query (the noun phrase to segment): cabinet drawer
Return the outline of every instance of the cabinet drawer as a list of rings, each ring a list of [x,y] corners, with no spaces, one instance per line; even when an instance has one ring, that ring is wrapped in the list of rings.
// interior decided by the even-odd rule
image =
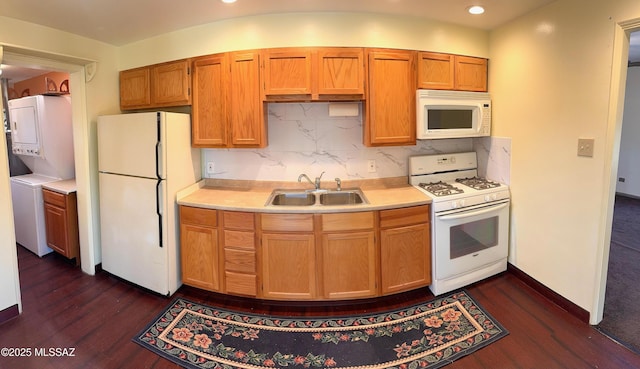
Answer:
[[[225,211],[224,213],[223,211],[224,227],[226,229],[250,230],[253,231],[254,229],[254,213],[236,212]]]
[[[257,293],[257,279],[256,275],[248,274],[243,274],[231,272],[225,272],[226,288],[227,293],[252,296],[256,297]]]
[[[397,227],[414,224],[423,223],[428,223],[430,218],[430,209],[429,205],[423,205],[421,206],[416,206],[412,207],[380,211],[380,227],[383,228]]]
[[[66,206],[65,195],[57,192],[52,191],[45,189],[42,190],[43,194],[43,199],[45,203],[48,203],[52,205],[60,207],[64,209]]]
[[[180,218],[182,223],[189,224],[200,225],[210,227],[215,227],[217,224],[217,214],[216,210],[200,208],[184,206],[180,206]]]
[[[263,230],[272,231],[301,232],[312,232],[314,228],[313,225],[313,214],[262,214],[261,218],[262,228]]]
[[[244,273],[256,273],[256,259],[255,252],[245,251],[243,250],[225,249],[225,271],[232,271]]]
[[[329,231],[342,231],[357,230],[372,229],[374,226],[374,212],[359,212],[357,213],[347,213],[325,214],[322,215],[322,230],[326,232]]]
[[[253,232],[240,231],[228,230],[224,229],[224,247],[231,247],[243,249],[251,251],[255,251],[255,233]]]

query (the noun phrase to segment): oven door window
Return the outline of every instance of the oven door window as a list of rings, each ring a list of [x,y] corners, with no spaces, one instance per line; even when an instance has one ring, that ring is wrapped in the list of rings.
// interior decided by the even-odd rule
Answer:
[[[499,216],[486,218],[463,224],[453,226],[449,228],[450,234],[450,258],[455,259],[463,256],[470,255],[495,246],[499,244]]]
[[[458,109],[436,108],[438,109],[430,108],[429,107],[427,120],[428,124],[428,130],[465,129],[469,129],[473,128],[473,109]]]

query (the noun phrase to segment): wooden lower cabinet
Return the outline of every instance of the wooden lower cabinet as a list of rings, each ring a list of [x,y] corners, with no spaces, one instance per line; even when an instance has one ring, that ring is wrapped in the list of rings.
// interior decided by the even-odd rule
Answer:
[[[181,258],[182,280],[184,284],[212,291],[221,291],[221,283],[219,269],[220,260],[218,243],[217,210],[180,206],[180,219],[181,243],[180,252]]]
[[[380,240],[381,266],[380,270],[381,282],[381,291],[383,295],[401,292],[416,288],[427,286],[431,283],[431,245],[429,215],[429,206],[420,206],[403,209],[386,210],[380,212]]]
[[[77,209],[77,198],[75,192],[65,194],[43,188],[43,195],[45,219],[45,224],[47,245],[57,252],[70,259],[76,259],[76,264],[79,264],[79,239]]]
[[[376,265],[375,238],[373,230],[368,232],[342,233],[333,233],[323,234],[321,248],[322,260],[321,264],[323,291],[323,297],[327,299],[345,299],[373,297],[377,295],[376,280]]]
[[[304,300],[317,299],[316,278],[315,241],[313,233],[262,233],[262,263],[261,273],[263,286],[262,291],[262,297],[269,299]]]
[[[321,234],[320,251],[320,280],[322,288],[322,297],[326,299],[347,299],[373,297],[377,295],[378,276],[378,261],[375,232],[375,211],[364,212],[325,214],[319,215],[319,226]]]
[[[247,212],[222,211],[223,223],[224,275],[224,291],[230,294],[257,297],[257,272],[255,224],[255,214]]]
[[[181,244],[183,282],[188,285],[218,292],[274,300],[308,301],[313,300],[343,300],[374,297],[405,291],[429,285],[431,278],[429,205],[399,209],[348,213],[310,214],[303,213],[291,214],[220,211],[181,206]]]

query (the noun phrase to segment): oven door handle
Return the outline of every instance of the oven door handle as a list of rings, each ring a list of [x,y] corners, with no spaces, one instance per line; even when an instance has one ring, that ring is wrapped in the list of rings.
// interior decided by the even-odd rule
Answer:
[[[442,215],[440,216],[436,215],[436,217],[442,220],[450,220],[466,218],[484,214],[498,210],[500,210],[509,205],[509,203],[507,202],[497,206],[489,206],[476,211],[467,212],[448,215]]]

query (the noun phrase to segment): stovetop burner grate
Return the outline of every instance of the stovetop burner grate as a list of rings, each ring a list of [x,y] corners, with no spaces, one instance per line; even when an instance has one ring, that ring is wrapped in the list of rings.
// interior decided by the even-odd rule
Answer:
[[[463,193],[464,190],[447,183],[441,182],[421,183],[419,185],[420,187],[433,194],[436,196],[445,196],[455,194]]]
[[[486,189],[495,188],[500,186],[500,183],[489,180],[485,178],[473,177],[468,178],[464,178],[456,179],[456,182],[460,183],[467,186],[477,190],[481,190]]]

